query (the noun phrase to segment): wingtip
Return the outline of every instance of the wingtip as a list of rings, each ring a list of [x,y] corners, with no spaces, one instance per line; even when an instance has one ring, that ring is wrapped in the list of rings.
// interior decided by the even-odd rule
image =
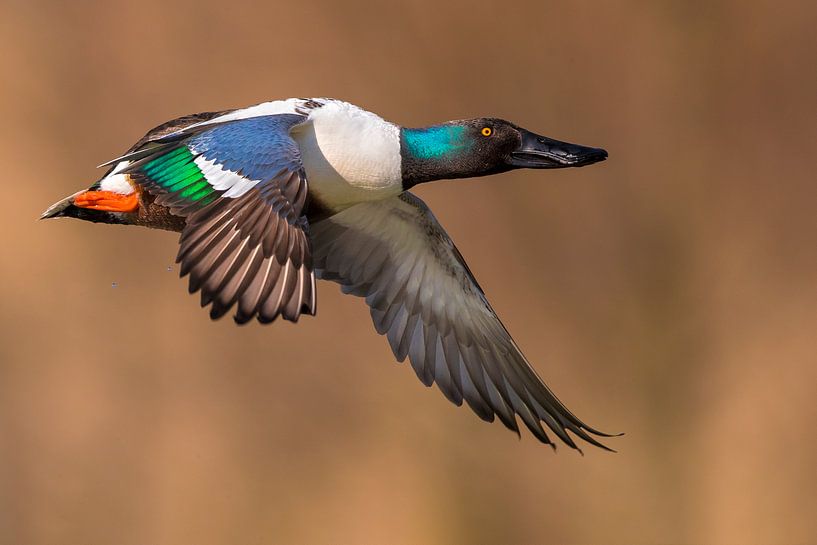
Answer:
[[[594,440],[591,438],[590,440],[584,439],[586,440],[591,444],[605,451],[613,453],[617,453],[617,451],[598,441]]]
[[[600,444],[596,445],[597,447],[604,451],[614,454],[618,454],[618,451],[603,444],[599,443]]]
[[[610,438],[615,437],[619,437],[625,435],[625,432],[612,433],[602,432],[587,426],[583,426],[585,430],[597,436],[602,437]]]

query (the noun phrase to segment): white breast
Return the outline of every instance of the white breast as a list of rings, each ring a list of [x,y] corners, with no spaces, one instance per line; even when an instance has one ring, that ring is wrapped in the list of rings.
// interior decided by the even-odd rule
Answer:
[[[400,193],[402,189],[399,128],[376,115],[342,101],[326,101],[326,105],[311,112],[309,122],[295,128],[291,134],[299,145],[311,193],[325,205],[335,209],[342,209],[359,202],[383,199]]]

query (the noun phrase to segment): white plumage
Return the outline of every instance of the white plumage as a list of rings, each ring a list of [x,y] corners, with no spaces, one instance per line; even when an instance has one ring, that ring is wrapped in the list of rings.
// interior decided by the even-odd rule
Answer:
[[[225,191],[224,197],[238,198],[260,182],[260,180],[252,180],[240,175],[233,171],[222,167],[214,160],[209,160],[201,156],[194,158],[194,162],[198,167],[207,180],[214,189]]]
[[[100,189],[104,191],[109,191],[120,194],[127,195],[133,193],[134,189],[130,182],[128,180],[126,174],[117,173],[115,174],[112,173],[100,181]]]
[[[400,144],[399,127],[382,119],[378,116],[348,103],[334,100],[325,101],[325,105],[312,111],[307,122],[295,128],[292,135],[299,145],[311,192],[324,204],[336,210],[361,202],[380,199],[399,194],[402,190]]]

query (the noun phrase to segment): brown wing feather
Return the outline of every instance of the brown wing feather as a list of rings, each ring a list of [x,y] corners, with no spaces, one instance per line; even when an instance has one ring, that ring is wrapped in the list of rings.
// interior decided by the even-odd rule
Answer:
[[[218,200],[189,216],[181,237],[177,262],[181,263],[181,276],[190,275],[189,292],[194,293],[201,290],[201,306],[211,305],[210,314],[213,319],[220,318],[237,304],[235,322],[245,323],[255,317],[263,323],[271,322],[279,316],[295,322],[303,312],[314,315],[316,308],[316,296],[307,223],[304,217],[289,218],[274,211],[278,201],[268,202],[257,188],[253,188],[239,198]]]
[[[307,183],[296,143],[275,130],[286,131],[306,117],[291,115],[278,125],[270,125],[269,139],[260,148],[249,145],[246,160],[280,164],[280,171],[271,170],[262,181],[235,198],[220,196],[208,205],[188,200],[180,191],[171,191],[148,180],[138,166],[172,150],[177,144],[155,143],[158,139],[196,123],[210,120],[227,112],[209,112],[179,118],[154,128],[130,149],[142,154],[127,168],[131,178],[155,195],[155,203],[185,217],[177,260],[181,265],[181,276],[190,275],[189,292],[201,291],[201,306],[210,305],[210,317],[217,320],[236,305],[235,322],[246,323],[254,317],[265,324],[280,316],[295,322],[303,312],[315,315],[316,294],[307,221],[303,211],[307,195]],[[234,144],[228,153],[230,160],[236,161],[235,148]]]

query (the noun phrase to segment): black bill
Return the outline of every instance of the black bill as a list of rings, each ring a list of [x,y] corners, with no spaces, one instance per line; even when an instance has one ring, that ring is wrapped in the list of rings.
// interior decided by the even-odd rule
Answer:
[[[516,168],[558,168],[586,166],[606,159],[608,155],[606,150],[599,148],[592,148],[560,141],[538,135],[523,129],[519,129],[522,139],[520,146],[514,151],[508,159],[508,164]]]

